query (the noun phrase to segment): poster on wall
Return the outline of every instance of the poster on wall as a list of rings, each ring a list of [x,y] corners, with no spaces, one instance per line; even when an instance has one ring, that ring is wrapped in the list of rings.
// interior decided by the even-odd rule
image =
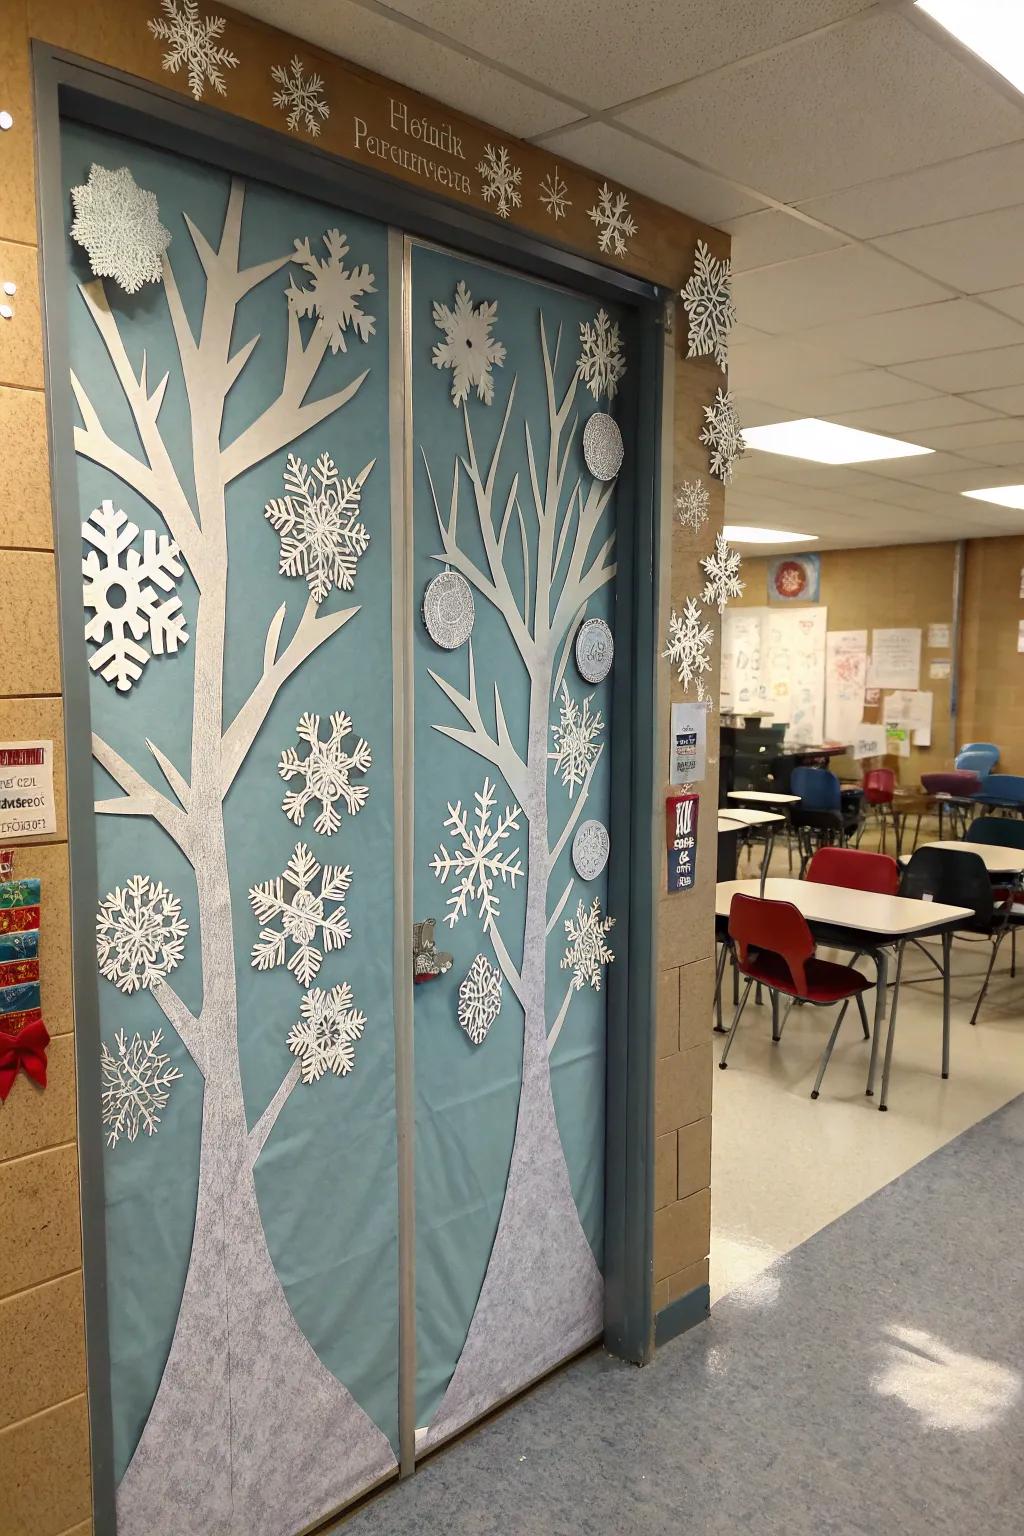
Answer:
[[[911,744],[909,728],[902,725],[890,724],[885,726],[886,740],[886,750],[887,754],[905,758],[909,757]]]
[[[667,875],[667,887],[669,894],[692,889],[695,883],[696,868],[699,795],[692,793],[668,797],[666,802],[668,858]]]
[[[824,736],[828,742],[851,743],[863,716],[867,661],[867,630],[826,632],[826,664]]]
[[[915,689],[919,688],[922,632],[920,628],[873,629],[871,660],[868,671],[868,681],[872,686],[885,689]]]
[[[786,740],[795,744],[820,743],[824,730],[825,674],[827,609],[820,607],[797,610],[771,612],[768,627],[768,687],[767,702],[775,721],[787,723]]]
[[[817,602],[820,597],[820,556],[816,554],[788,555],[769,562],[767,580],[769,603],[806,602]]]
[[[910,690],[896,690],[886,695],[883,713],[885,724],[903,727],[910,733],[913,745],[924,747],[931,746],[933,695],[930,691]]]
[[[948,649],[951,644],[951,626],[947,623],[930,623],[927,629],[927,645],[929,649]]]
[[[854,733],[851,754],[857,760],[884,756],[887,749],[886,730],[884,726],[862,722]]]
[[[53,787],[53,741],[20,741],[16,742],[0,742],[0,838],[5,840],[52,834],[56,831],[56,823]]]
[[[746,609],[727,607],[722,622],[721,707],[726,712],[748,715],[766,707],[764,681],[762,673],[765,609],[760,608]]]
[[[704,702],[692,703],[680,702],[672,705],[670,734],[671,740],[670,783],[677,784],[699,782],[705,777],[707,710]]]
[[[951,662],[947,659],[937,659],[931,661],[929,665],[929,678],[932,680],[945,680],[950,677],[951,669]]]

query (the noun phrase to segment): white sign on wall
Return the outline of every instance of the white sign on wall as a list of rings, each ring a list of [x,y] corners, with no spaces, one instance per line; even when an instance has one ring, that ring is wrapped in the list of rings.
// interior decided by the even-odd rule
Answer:
[[[830,742],[852,743],[863,717],[867,664],[867,630],[829,631],[826,636],[825,739]]]
[[[17,741],[0,743],[0,840],[5,841],[51,834],[57,831],[53,787],[53,741]]]
[[[872,630],[872,650],[868,679],[871,685],[880,688],[907,689],[915,690],[919,688],[922,632],[920,627]]]

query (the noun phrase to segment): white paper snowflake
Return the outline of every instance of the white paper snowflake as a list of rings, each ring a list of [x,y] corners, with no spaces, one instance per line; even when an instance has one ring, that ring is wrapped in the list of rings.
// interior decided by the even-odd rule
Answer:
[[[561,176],[556,165],[553,170],[540,183],[539,198],[549,215],[556,221],[567,216],[568,209],[572,206],[572,201],[567,195],[568,189],[567,184]]]
[[[116,1054],[109,1049],[105,1042],[101,1044],[102,1104],[102,1123],[107,1129],[106,1139],[109,1147],[114,1147],[123,1134],[133,1143],[141,1130],[152,1137],[160,1126],[160,1115],[168,1103],[170,1086],[183,1075],[160,1050],[162,1031],[157,1029],[148,1040],[135,1033],[129,1042],[124,1031],[115,1033]]]
[[[578,903],[575,919],[565,920],[564,925],[569,942],[560,964],[563,970],[573,970],[572,989],[579,991],[588,983],[596,992],[601,990],[604,968],[614,960],[614,955],[605,942],[605,936],[616,920],[611,917],[602,917],[600,899],[595,897],[590,908],[586,909],[581,899]]]
[[[626,369],[618,322],[612,321],[602,307],[598,312],[593,323],[580,322],[581,350],[577,365],[580,377],[587,385],[596,401],[605,393],[609,400],[613,399]]]
[[[741,555],[729,546],[723,534],[719,532],[716,536],[715,550],[712,554],[701,558],[700,563],[707,577],[701,596],[701,601],[710,607],[717,606],[719,614],[723,614],[729,600],[740,597],[744,589],[744,584],[739,578]]]
[[[305,988],[319,973],[324,954],[342,948],[352,935],[343,900],[352,882],[351,866],[321,865],[304,844],[297,844],[282,875],[249,888],[249,901],[258,920],[263,926],[251,953],[251,964],[258,970],[269,970],[285,962],[288,943],[293,947],[286,967]],[[318,935],[322,936],[323,951],[314,946]],[[313,885],[319,875],[319,890]]]
[[[682,301],[689,320],[688,357],[713,355],[720,368],[726,371],[728,359],[728,335],[736,320],[736,313],[731,294],[731,261],[715,259],[703,239],[697,241],[694,270],[681,292]]]
[[[306,76],[302,59],[294,54],[288,66],[275,65],[271,67],[271,76],[280,88],[273,95],[273,105],[288,113],[286,123],[289,130],[297,132],[300,122],[313,137],[319,136],[322,122],[328,119],[330,112],[329,104],[323,99],[324,82],[319,72]]]
[[[479,399],[489,406],[493,400],[494,381],[491,371],[492,365],[503,366],[507,348],[489,335],[497,314],[497,302],[482,302],[474,308],[470,291],[461,279],[456,288],[454,311],[438,301],[433,302],[433,319],[436,327],[444,332],[446,339],[433,345],[432,362],[439,369],[450,368],[452,372],[451,399],[456,408],[464,403],[474,385]]]
[[[189,639],[178,595],[161,600],[155,588],[171,593],[183,572],[177,544],[168,537],[146,529],[141,554],[133,545],[140,529],[106,499],[82,526],[83,537],[95,547],[82,560],[84,606],[94,614],[85,627],[86,638],[99,646],[90,657],[90,667],[124,693],[137,681],[150,657],[174,652]]]
[[[435,876],[446,886],[450,876],[454,876],[454,885],[446,903],[450,909],[443,920],[451,927],[467,913],[471,903],[478,903],[478,911],[486,932],[499,913],[499,899],[494,887],[498,880],[515,888],[516,880],[523,875],[518,846],[508,853],[502,846],[519,827],[520,806],[507,806],[492,827],[491,815],[496,803],[495,790],[489,779],[485,778],[482,790],[475,793],[476,808],[475,819],[458,803],[448,803],[448,816],[443,824],[460,843],[451,853],[443,842],[430,863]]]
[[[320,716],[305,711],[298,722],[297,735],[311,747],[309,753],[302,759],[295,748],[286,749],[279,762],[279,774],[287,782],[297,775],[304,780],[301,790],[286,792],[281,808],[295,825],[302,825],[309,801],[319,800],[322,808],[314,822],[315,830],[325,836],[334,835],[341,823],[341,815],[337,807],[339,800],[352,816],[365,805],[370,791],[368,785],[351,783],[355,773],[365,774],[371,765],[372,755],[370,745],[362,738],[357,739],[351,751],[344,750],[343,743],[353,730],[351,718],[345,712],[332,712],[330,716],[330,734],[324,742],[320,740]]]
[[[676,516],[681,525],[697,533],[708,520],[710,504],[710,491],[700,480],[682,482],[676,491],[675,496]]]
[[[459,988],[458,1022],[474,1045],[482,1044],[502,1007],[502,977],[500,971],[483,954],[477,954]]]
[[[613,193],[606,181],[599,190],[597,203],[588,212],[590,218],[598,228],[598,245],[601,252],[606,253],[610,251],[620,258],[628,253],[628,241],[638,234],[638,226],[629,212],[629,200],[624,192]]]
[[[329,991],[316,987],[305,994],[300,1005],[301,1018],[292,1028],[287,1037],[288,1048],[301,1062],[301,1076],[304,1083],[314,1083],[329,1071],[343,1077],[351,1072],[355,1063],[355,1041],[361,1037],[366,1023],[366,1015],[353,1007],[353,992],[348,982],[335,986]]]
[[[279,573],[286,576],[304,576],[315,603],[319,605],[332,589],[353,590],[358,561],[368,547],[370,535],[359,519],[361,489],[372,467],[371,463],[355,478],[341,477],[332,457],[326,453],[319,455],[312,469],[296,455],[289,453],[283,478],[286,494],[265,504],[265,515],[281,538]]]
[[[504,146],[494,147],[488,143],[484,150],[484,158],[477,164],[477,170],[483,181],[481,192],[485,202],[495,202],[495,211],[500,217],[508,219],[511,209],[521,207],[521,195],[519,189],[522,178],[522,169],[512,163],[508,149]]]
[[[107,895],[99,907],[96,924],[98,961],[101,974],[123,992],[130,994],[163,980],[183,959],[188,923],[182,918],[180,901],[161,883],[138,873]]]
[[[346,236],[336,229],[330,229],[321,237],[328,253],[324,261],[313,255],[308,238],[294,241],[293,261],[304,269],[313,279],[311,288],[298,288],[292,280],[287,290],[287,298],[294,313],[301,318],[316,314],[318,327],[328,328],[331,353],[347,350],[345,331],[349,326],[364,344],[375,332],[375,318],[365,313],[357,301],[363,296],[375,291],[375,278],[367,263],[347,270],[343,261],[349,250]]]
[[[712,405],[703,407],[706,423],[700,434],[700,441],[709,447],[709,471],[726,483],[731,482],[735,462],[745,454],[746,447],[732,394],[719,388]]]
[[[207,81],[221,95],[227,94],[223,70],[237,67],[238,58],[218,41],[226,26],[226,18],[215,15],[200,17],[198,0],[159,0],[166,19],[158,18],[149,20],[146,25],[154,37],[170,44],[162,60],[162,68],[175,75],[184,64],[187,70],[190,92],[197,101],[202,97]]]
[[[588,772],[600,749],[598,739],[604,727],[601,711],[590,711],[594,694],[588,695],[581,705],[572,697],[564,680],[562,684],[559,722],[551,726],[555,750],[549,753],[549,758],[554,762],[556,775],[560,775],[562,784],[568,788],[571,799],[577,786],[584,782]]]
[[[677,668],[678,680],[685,689],[696,679],[698,701],[706,698],[702,674],[709,672],[711,668],[709,650],[714,638],[712,627],[702,622],[703,612],[696,600],[687,597],[681,616],[673,608],[670,616],[667,649],[661,654]]]
[[[75,216],[69,234],[86,250],[93,275],[110,277],[128,293],[138,292],[146,283],[162,281],[162,258],[171,239],[170,232],[159,222],[159,208],[155,194],[138,186],[130,169],[124,166],[112,171],[93,163],[86,183],[70,189]]]

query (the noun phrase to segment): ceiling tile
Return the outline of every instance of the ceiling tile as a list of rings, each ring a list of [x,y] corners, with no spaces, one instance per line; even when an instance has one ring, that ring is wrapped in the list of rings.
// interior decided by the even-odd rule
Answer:
[[[811,344],[834,348],[860,360],[880,366],[894,365],[978,349],[1006,346],[1018,341],[1024,343],[1024,329],[972,300],[954,299],[815,327],[800,333],[799,339]]]
[[[877,407],[919,399],[932,392],[921,384],[900,378],[883,370],[866,369],[831,377],[790,376],[785,378],[779,376],[773,385],[767,380],[760,385],[761,395],[767,395],[786,409],[800,411],[806,415],[831,419],[837,412]]]
[[[954,454],[935,451],[926,456],[917,456],[876,461],[865,467],[865,472],[872,476],[888,480],[896,480],[914,483],[930,483],[939,475],[962,471],[970,471],[972,466]]]
[[[899,365],[899,372],[902,376],[950,393],[965,393],[1014,384],[1024,384],[1024,343],[981,351],[969,352]]]
[[[769,209],[746,215],[723,226],[732,236],[732,260],[734,272],[741,272],[834,248],[846,243],[842,237],[831,234],[785,212]]]
[[[876,314],[947,297],[944,289],[867,248],[850,246],[736,276],[733,287],[737,308],[747,322],[767,332],[781,333],[829,323],[840,318]]]
[[[1024,384],[1008,387],[972,392],[969,397],[972,401],[1008,415],[1024,415]]]
[[[1014,467],[994,467],[974,465],[935,476],[930,485],[935,491],[956,495],[967,490],[1024,483],[1024,462]]]
[[[989,409],[974,402],[946,395],[940,395],[925,400],[841,414],[835,418],[840,424],[858,427],[865,430],[896,434],[917,442],[917,430],[987,419],[993,415]]]
[[[991,466],[1006,467],[1024,462],[1024,432],[1014,438],[1002,443],[979,444],[967,449],[960,449],[961,455],[973,462]]]
[[[800,413],[783,411],[776,405],[747,397],[739,390],[736,395],[736,406],[741,424],[746,427],[769,425],[785,420],[798,419]]]
[[[1024,321],[1024,285],[1017,285],[1012,287],[985,293],[978,296],[987,304],[1016,320]]]
[[[759,394],[758,379],[822,377],[854,371],[858,365],[856,360],[782,336],[759,335],[756,341],[738,345],[732,340],[729,350],[729,370],[730,386],[742,393]]]
[[[920,433],[918,439],[921,444],[961,452],[969,458],[975,457],[975,447],[1011,442],[1019,439],[1024,440],[1024,417],[992,417],[984,420],[942,427]]]
[[[942,223],[878,239],[875,245],[920,270],[968,294],[976,294],[1015,285],[1021,274],[1020,250],[1024,239],[1024,205]]]

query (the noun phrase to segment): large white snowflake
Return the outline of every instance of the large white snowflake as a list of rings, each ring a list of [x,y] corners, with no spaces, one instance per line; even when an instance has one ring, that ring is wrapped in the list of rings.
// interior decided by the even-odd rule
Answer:
[[[567,196],[568,190],[567,184],[560,174],[557,165],[552,171],[545,176],[540,184],[539,198],[548,213],[556,222],[567,215],[568,210],[572,205],[572,200]]]
[[[623,191],[614,194],[606,181],[599,190],[597,203],[588,212],[590,218],[598,228],[598,245],[601,252],[606,253],[610,251],[620,258],[628,253],[628,241],[638,234],[638,226],[629,212],[629,199]]]
[[[489,406],[493,400],[494,381],[491,371],[492,365],[502,366],[506,355],[505,346],[492,338],[490,333],[497,316],[497,302],[482,302],[474,307],[469,287],[461,279],[456,288],[454,311],[438,301],[433,302],[433,321],[444,334],[446,339],[433,345],[432,362],[439,369],[450,368],[452,372],[451,399],[456,408],[467,399],[470,388],[475,386],[479,399]]]
[[[263,927],[252,950],[251,965],[262,971],[284,964],[289,943],[293,949],[286,966],[304,988],[318,975],[324,954],[342,948],[352,935],[343,900],[352,882],[351,866],[321,865],[304,844],[297,844],[282,875],[249,888],[250,905]],[[318,935],[322,936],[323,952],[314,945]],[[319,889],[313,886],[319,874]]]
[[[484,150],[484,158],[477,164],[477,170],[483,181],[481,192],[485,202],[495,202],[495,211],[500,217],[508,219],[511,209],[521,207],[521,194],[519,190],[522,178],[522,169],[512,163],[507,147],[487,144]]]
[[[598,739],[604,728],[601,712],[590,710],[594,694],[587,695],[581,706],[572,696],[563,680],[561,694],[559,722],[551,726],[555,749],[548,755],[555,765],[555,773],[560,774],[562,784],[567,787],[571,799],[576,787],[584,782],[588,772],[600,749]]]
[[[223,71],[237,66],[238,58],[218,41],[226,28],[226,18],[215,15],[200,17],[198,0],[159,0],[166,18],[150,19],[146,25],[154,37],[170,44],[162,60],[162,68],[175,75],[184,64],[187,70],[190,92],[197,101],[202,97],[208,81],[220,95],[226,95],[226,84]]]
[[[341,1077],[351,1072],[355,1063],[355,1042],[362,1035],[366,1022],[365,1014],[353,1007],[353,993],[350,985],[346,982],[335,986],[329,991],[319,988],[306,992],[300,1005],[301,1018],[292,1028],[287,1037],[288,1048],[300,1060],[303,1083],[314,1083],[329,1071]]]
[[[677,518],[681,525],[695,532],[699,532],[708,519],[710,504],[710,491],[699,479],[692,481],[684,481],[677,489],[675,495],[675,505]]]
[[[719,532],[716,536],[715,548],[712,554],[701,558],[700,563],[707,577],[700,599],[709,607],[717,606],[719,614],[723,614],[729,600],[740,597],[744,589],[744,584],[739,578],[741,555],[729,546],[723,534]]]
[[[351,782],[355,773],[365,774],[372,762],[371,747],[360,737],[349,752],[342,745],[353,730],[351,718],[345,712],[332,712],[330,716],[330,733],[326,740],[320,740],[320,716],[304,712],[297,726],[297,735],[311,747],[309,753],[302,759],[295,748],[286,748],[279,762],[279,774],[286,782],[297,776],[304,780],[301,789],[287,791],[281,807],[293,824],[302,825],[309,801],[320,800],[321,810],[314,822],[315,830],[323,835],[334,835],[341,823],[341,814],[337,808],[339,800],[352,816],[366,804],[370,786]]]
[[[93,275],[113,278],[126,292],[135,293],[146,283],[162,281],[162,258],[171,239],[170,232],[160,223],[158,202],[155,194],[138,186],[130,169],[125,165],[113,171],[93,163],[86,183],[70,189],[75,215],[70,232],[73,239],[85,248]]]
[[[610,401],[614,397],[626,369],[618,322],[612,322],[602,307],[598,312],[593,323],[580,322],[581,349],[577,367],[580,374],[596,401],[605,393]]]
[[[682,301],[689,320],[688,357],[712,355],[723,371],[728,367],[728,335],[736,320],[736,313],[731,294],[731,261],[715,259],[703,239],[697,241],[694,270],[681,292]]]
[[[172,1065],[169,1056],[160,1051],[162,1031],[157,1029],[148,1040],[135,1033],[129,1042],[124,1031],[115,1033],[116,1054],[109,1049],[105,1042],[101,1044],[102,1104],[102,1123],[107,1128],[106,1139],[109,1147],[114,1147],[123,1134],[133,1143],[141,1129],[152,1137],[160,1126],[160,1113],[166,1108],[171,1084],[182,1078],[182,1073]]]
[[[746,447],[732,394],[719,388],[712,404],[703,408],[706,423],[700,434],[700,441],[709,447],[709,471],[726,483],[731,482],[735,462],[744,455]]]
[[[498,1017],[502,1004],[502,977],[500,971],[482,954],[477,954],[459,988],[458,1022],[474,1045],[479,1045],[484,1041],[494,1020]]]
[[[523,875],[518,846],[509,853],[503,846],[518,827],[522,809],[517,805],[507,806],[492,827],[491,816],[496,804],[494,786],[486,777],[481,791],[475,792],[476,810],[475,817],[458,802],[448,804],[448,815],[444,824],[452,836],[459,839],[459,845],[451,852],[443,842],[430,863],[435,876],[446,886],[450,876],[454,876],[453,888],[447,902],[449,909],[443,920],[453,928],[460,917],[467,915],[470,903],[478,903],[478,912],[486,931],[491,927],[499,911],[499,899],[494,887],[498,880],[515,888],[516,880]]]
[[[312,469],[296,455],[289,453],[283,478],[286,494],[265,504],[265,515],[281,538],[279,573],[288,576],[304,576],[315,603],[320,604],[332,589],[353,590],[358,560],[367,551],[370,536],[364,524],[358,520],[362,487],[372,467],[372,462],[356,478],[342,477],[330,455],[325,453],[318,457]]]
[[[565,920],[564,925],[569,942],[561,962],[562,970],[572,970],[572,988],[579,991],[588,983],[596,992],[601,990],[604,968],[614,960],[614,954],[605,942],[605,936],[616,920],[611,917],[602,917],[600,899],[595,897],[590,908],[586,909],[581,899],[578,903],[575,919]]]
[[[349,250],[346,236],[336,229],[325,231],[322,239],[328,254],[323,260],[313,255],[308,238],[294,241],[293,261],[304,269],[312,278],[312,287],[299,289],[291,280],[286,294],[293,312],[301,318],[316,314],[317,326],[328,328],[331,353],[347,350],[345,331],[349,326],[364,344],[375,332],[375,318],[365,313],[357,301],[366,294],[375,291],[375,278],[367,263],[347,270],[343,261]]]
[[[301,122],[313,138],[319,136],[321,123],[329,118],[330,106],[323,97],[324,82],[319,72],[306,76],[302,59],[294,54],[288,66],[275,65],[271,67],[271,76],[280,88],[273,96],[273,105],[288,113],[286,123],[289,130],[296,132]]]
[[[106,499],[83,524],[83,537],[95,547],[82,560],[84,606],[94,614],[85,627],[86,638],[99,646],[90,657],[90,667],[122,691],[129,691],[151,657],[173,652],[189,639],[177,594],[161,600],[155,588],[174,593],[176,579],[184,573],[175,541],[146,529],[141,553],[133,546],[140,529]],[[149,649],[141,643],[146,638]]]
[[[687,597],[681,615],[672,609],[669,625],[667,649],[662,653],[676,668],[679,681],[685,689],[696,679],[698,701],[706,697],[702,674],[711,670],[711,661],[708,653],[714,637],[712,628],[702,622],[703,612],[696,600]]]
[[[163,980],[182,961],[188,925],[182,916],[180,902],[162,883],[138,873],[106,896],[98,909],[96,925],[98,962],[101,974],[124,992],[129,994]]]

